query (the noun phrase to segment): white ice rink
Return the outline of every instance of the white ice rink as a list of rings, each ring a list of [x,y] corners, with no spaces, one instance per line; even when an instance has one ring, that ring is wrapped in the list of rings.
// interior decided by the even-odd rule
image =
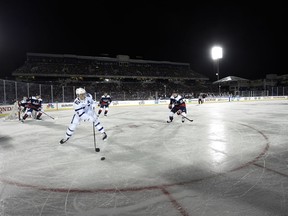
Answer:
[[[67,143],[60,145],[59,141],[63,138],[74,111],[46,112],[57,119],[54,120],[43,114],[43,121],[29,119],[23,124],[16,120],[12,121],[0,120],[0,216],[174,216],[288,216],[288,100],[284,101],[271,101],[192,104],[188,106],[188,117],[195,121],[182,123],[179,116],[175,116],[173,123],[167,124],[169,110],[167,105],[123,107],[111,107],[107,117],[100,116],[101,124],[105,127],[108,137],[106,143],[101,140],[102,135],[97,131],[97,145],[102,149],[98,154],[94,149],[92,123],[81,123],[73,136]],[[106,160],[100,161],[100,155],[106,155]]]

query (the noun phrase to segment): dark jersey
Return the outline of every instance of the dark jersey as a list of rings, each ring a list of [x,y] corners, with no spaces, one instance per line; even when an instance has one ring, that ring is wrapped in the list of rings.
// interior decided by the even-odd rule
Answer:
[[[42,105],[42,100],[41,98],[37,98],[33,96],[27,99],[27,105],[25,105],[29,108],[31,108],[37,111],[37,110],[41,109]]]
[[[27,98],[23,98],[23,100],[19,101],[18,104],[19,107],[23,107],[26,108],[27,106]]]
[[[112,101],[111,97],[108,95],[104,96],[106,95],[103,95],[100,100],[99,102],[100,106],[109,106],[109,105]]]
[[[178,107],[186,107],[186,102],[185,104],[184,98],[179,95],[176,97],[171,96],[170,99],[170,104],[175,106]]]
[[[176,113],[176,111],[178,115],[182,113],[182,112],[186,113],[187,112],[186,108],[186,104],[184,100],[184,98],[183,98],[179,95],[175,96],[177,97],[171,96],[170,98],[170,102],[169,107],[171,110],[171,112]]]

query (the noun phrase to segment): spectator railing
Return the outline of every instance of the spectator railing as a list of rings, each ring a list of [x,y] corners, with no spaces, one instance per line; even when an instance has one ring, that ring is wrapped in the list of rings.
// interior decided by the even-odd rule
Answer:
[[[179,93],[184,96],[196,98],[201,93],[214,97],[219,97],[218,93],[205,91],[205,88],[201,88],[201,86],[187,86],[176,83],[168,83],[164,84],[160,82],[147,82],[111,83],[107,82],[99,83],[92,82],[79,85],[71,86],[41,84],[20,82],[8,80],[0,80],[0,105],[12,104],[17,100],[21,100],[24,96],[28,97],[40,94],[44,103],[67,102],[72,102],[75,98],[75,89],[79,87],[85,88],[87,92],[91,93],[96,100],[99,100],[105,91],[111,96],[113,100],[136,100],[161,99],[165,99],[169,98],[173,90],[174,90],[178,87]],[[235,92],[234,96],[247,97],[272,96],[288,96],[288,86],[284,87],[270,87],[265,90],[243,91]],[[223,92],[220,97],[224,97],[232,94]]]

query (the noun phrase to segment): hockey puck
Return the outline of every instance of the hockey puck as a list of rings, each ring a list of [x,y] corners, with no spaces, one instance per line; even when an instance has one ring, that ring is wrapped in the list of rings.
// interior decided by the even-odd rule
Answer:
[[[96,153],[97,152],[100,152],[100,148],[95,148]]]
[[[105,157],[101,157],[101,160],[105,160]]]

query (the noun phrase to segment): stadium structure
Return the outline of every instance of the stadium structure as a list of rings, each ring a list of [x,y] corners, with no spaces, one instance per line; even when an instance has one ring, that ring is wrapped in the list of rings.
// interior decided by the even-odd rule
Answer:
[[[88,56],[82,56],[66,54],[54,54],[32,53],[27,53],[27,58],[25,64],[14,71],[12,74],[18,82],[23,82],[49,84],[68,87],[73,86],[93,87],[98,90],[112,94],[121,92],[121,95],[126,94],[126,96],[137,93],[140,98],[155,97],[165,97],[170,96],[171,92],[175,90],[193,96],[196,92],[207,91],[207,83],[209,83],[209,78],[192,70],[189,63],[174,62],[166,61],[157,61],[138,59],[132,59],[126,55],[118,55],[116,58],[99,56],[98,57]],[[151,94],[144,96],[141,92],[149,92]],[[211,88],[215,87],[211,83]]]

